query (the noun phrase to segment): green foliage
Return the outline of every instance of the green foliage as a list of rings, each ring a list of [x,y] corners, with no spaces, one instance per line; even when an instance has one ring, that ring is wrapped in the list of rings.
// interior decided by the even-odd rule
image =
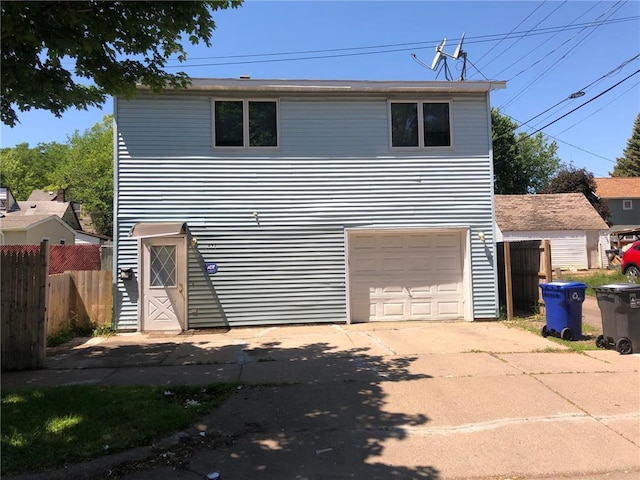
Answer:
[[[605,202],[595,194],[596,186],[593,174],[585,169],[577,169],[572,166],[564,166],[552,180],[545,193],[582,193],[605,221],[607,220],[611,213]]]
[[[92,333],[92,337],[109,337],[114,335],[117,333],[115,329],[112,325],[108,325],[104,324],[106,325],[94,326]]]
[[[42,190],[50,184],[51,174],[60,164],[64,162],[68,152],[68,145],[55,143],[39,144],[31,149],[27,143],[23,143],[11,148],[4,148],[0,150],[0,180],[2,185],[10,188],[15,198],[20,201],[27,200],[33,189]]]
[[[112,114],[104,117],[102,122],[96,124],[82,134],[77,131],[68,139],[69,150],[66,161],[60,164],[50,176],[52,187],[65,189],[68,198],[82,204],[83,211],[89,213],[98,233],[112,237],[113,217],[113,121]]]
[[[585,283],[587,285],[586,294],[590,296],[596,296],[595,287],[611,284],[627,283],[628,281],[627,277],[621,272],[619,267],[614,270],[601,270],[595,271],[586,275],[579,275],[563,274],[562,279],[566,281],[572,281]]]
[[[186,53],[181,42],[188,41],[193,44],[204,42],[208,47],[215,25],[212,14],[215,10],[239,7],[243,0],[106,2],[86,0],[82,1],[9,1],[1,3],[1,35],[2,41],[0,79],[0,117],[5,124],[12,126],[19,120],[16,110],[27,111],[33,108],[49,110],[58,117],[70,107],[82,109],[103,104],[108,95],[129,97],[134,94],[136,83],[142,83],[155,92],[167,88],[184,88],[190,81],[184,72],[168,73],[163,70],[169,60],[185,61]],[[90,85],[79,83],[74,77],[91,81]],[[70,69],[64,66],[70,62],[74,63]]]
[[[77,336],[77,332],[70,328],[68,329],[60,330],[54,334],[47,336],[46,343],[47,347],[56,347],[63,344],[68,342]]]
[[[40,144],[35,148],[29,148],[28,144],[21,144],[13,148],[5,148],[0,151],[0,168],[2,185],[9,187],[17,200],[26,200],[34,189],[56,190],[63,187],[67,200],[81,203],[84,212],[89,212],[98,233],[112,237],[113,211],[113,116],[108,114],[101,121],[82,133],[76,131],[68,139],[66,144],[53,143],[47,144]]]
[[[33,472],[54,468],[147,444],[178,429],[186,427],[199,416],[222,404],[235,389],[235,384],[215,384],[204,387],[177,386],[173,387],[118,386],[106,387],[85,385],[11,391],[3,389],[1,422],[2,474]]]
[[[639,112],[634,123],[632,135],[630,139],[628,140],[627,145],[623,153],[623,157],[617,158],[617,162],[611,174],[612,177],[640,177],[640,114]]]
[[[560,166],[560,161],[557,155],[557,144],[553,142],[548,144],[541,132],[535,136],[530,136],[523,133],[516,134],[517,124],[496,109],[491,110],[494,165],[494,185],[496,194],[522,194],[539,193],[548,188],[549,182]]]

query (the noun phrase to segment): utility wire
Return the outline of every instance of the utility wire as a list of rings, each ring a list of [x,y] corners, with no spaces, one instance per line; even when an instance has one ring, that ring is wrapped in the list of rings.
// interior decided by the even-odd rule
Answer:
[[[558,133],[558,135],[562,134],[571,129],[599,112],[626,94],[640,85],[640,81],[638,81],[629,88],[622,93],[607,104],[599,108],[593,112],[589,115],[580,120]]]
[[[514,102],[518,98],[524,94],[528,89],[530,87],[543,77],[550,73],[550,69],[546,69],[522,88],[512,97],[504,103],[502,105],[503,108]],[[563,60],[582,43],[592,34],[594,30],[591,30],[583,39],[579,40],[577,44],[572,47],[563,54],[559,59],[555,60],[555,64]],[[568,39],[550,53],[546,54],[544,58],[557,51],[565,45],[572,41],[582,34],[588,27],[584,27],[572,37]],[[610,17],[623,6],[622,2],[619,2],[597,18],[601,18],[605,15],[609,15]],[[612,8],[616,8],[616,10],[612,12]],[[599,28],[600,24],[595,28]],[[509,81],[513,80],[513,76]]]
[[[611,75],[616,72],[620,70],[633,61],[640,58],[640,53],[635,56],[625,61],[615,68],[609,72],[603,75],[586,86],[580,89],[576,90],[577,93],[583,93],[595,84]],[[536,115],[525,122],[522,122],[522,125],[528,125],[532,121],[548,112],[556,107],[561,104],[571,99],[573,94],[556,103],[556,104],[551,107]]]
[[[546,3],[546,1],[544,1],[541,3],[518,24],[502,39],[481,56],[477,61],[478,63],[497,47],[504,41],[521,25]]]
[[[528,57],[534,52],[538,52],[543,45],[549,42],[563,31],[558,31],[553,35],[545,40],[523,55],[519,57],[519,59],[499,72],[495,74],[495,78],[499,78],[502,73],[503,73],[511,67],[514,66]],[[523,69],[511,78],[511,80],[517,77],[521,74],[527,71],[532,68],[539,63],[543,61],[546,57],[546,56],[539,59],[532,64],[527,67]],[[598,6],[596,4],[581,14],[572,21],[569,25],[572,25],[587,14],[592,10]]]
[[[422,48],[433,47],[441,42],[436,40],[428,42],[412,42],[382,45],[353,47],[334,49],[315,50],[288,52],[234,55],[219,57],[197,57],[201,59],[248,59],[207,63],[193,64],[182,63],[174,65],[168,65],[164,68],[191,68],[196,67],[267,63],[347,57],[365,55],[392,53],[411,50],[422,45]],[[592,22],[581,24],[549,27],[535,31],[528,31],[516,32],[511,38],[527,37],[545,35],[561,31],[573,30],[581,28],[592,28],[602,25],[609,25],[639,20],[640,16],[632,16],[598,22]],[[465,38],[465,43],[469,44],[494,42],[506,34],[494,34],[475,37]],[[291,58],[277,58],[252,60],[248,58],[254,57],[258,58],[263,57],[288,56],[305,55]],[[376,49],[376,51],[358,51]],[[337,53],[339,52],[351,52],[349,53]]]
[[[522,40],[526,37],[523,36],[518,39],[497,55],[488,63],[483,67],[485,68],[487,67],[497,60],[510,49],[512,48]],[[567,3],[567,0],[565,0],[535,25],[530,29],[529,28],[528,32],[535,31],[536,26],[537,27],[550,17],[550,16]],[[497,78],[499,74],[496,74],[496,78]]]
[[[625,78],[594,97],[558,118],[529,134],[529,136],[535,135],[537,133],[567,116],[572,113],[590,103],[618,86],[630,78],[639,73],[640,73],[640,68],[633,73]]]

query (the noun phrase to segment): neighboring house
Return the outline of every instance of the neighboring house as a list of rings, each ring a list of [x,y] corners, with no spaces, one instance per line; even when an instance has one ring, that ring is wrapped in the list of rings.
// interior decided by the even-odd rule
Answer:
[[[27,201],[18,201],[19,210],[13,214],[31,215],[53,214],[58,216],[75,230],[81,231],[82,229],[77,213],[78,207],[74,202],[66,202],[63,189],[59,189],[56,193],[39,190],[34,190]]]
[[[497,234],[497,241],[550,240],[552,263],[552,268],[571,269],[605,268],[608,264],[606,250],[610,249],[608,226],[582,193],[561,194],[511,195],[495,195]]]
[[[59,217],[51,214],[37,215],[13,215],[11,214],[0,217],[0,244],[5,245],[34,245],[38,244],[45,239],[49,240],[50,244],[71,245],[75,244],[75,231]]]
[[[115,159],[114,269],[116,273],[115,323],[118,330],[180,330],[203,327],[330,322],[356,322],[400,320],[457,320],[494,319],[498,316],[493,215],[491,130],[489,92],[506,87],[504,82],[389,82],[306,80],[195,79],[185,91],[154,94],[142,87],[134,99],[115,99],[116,154]]]
[[[19,208],[18,204],[13,195],[10,189],[6,187],[0,187],[0,214],[5,214],[13,211]]]
[[[83,231],[76,231],[76,237],[75,244],[98,244],[102,245],[110,241],[110,237],[94,233]]]
[[[615,231],[629,229],[640,229],[640,177],[613,177],[611,178],[595,178],[596,188],[596,194],[604,201],[611,211],[609,222],[612,226],[611,230]]]

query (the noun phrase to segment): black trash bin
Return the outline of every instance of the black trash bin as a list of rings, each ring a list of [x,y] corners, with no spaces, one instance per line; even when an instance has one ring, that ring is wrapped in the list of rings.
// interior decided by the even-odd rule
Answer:
[[[621,354],[629,354],[634,352],[640,352],[640,285],[625,283],[623,284],[611,284],[593,288],[596,292],[599,307],[601,311],[603,334],[597,337],[596,344],[599,348],[607,348],[614,349]]]
[[[546,317],[546,324],[542,329],[541,336],[546,337],[550,335],[559,337],[565,340],[580,340],[582,336],[582,304],[584,300],[587,286],[585,283],[577,282],[554,281],[549,283],[543,283],[539,285],[542,290],[542,297],[545,303]]]

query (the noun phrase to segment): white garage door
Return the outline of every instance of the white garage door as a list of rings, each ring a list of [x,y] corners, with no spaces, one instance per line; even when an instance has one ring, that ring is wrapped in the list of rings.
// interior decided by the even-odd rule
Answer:
[[[463,233],[459,231],[427,232],[423,230],[415,233],[371,232],[349,232],[348,243],[348,261],[350,320],[354,322],[409,320],[447,320],[464,318],[463,267],[464,254],[463,247]]]

